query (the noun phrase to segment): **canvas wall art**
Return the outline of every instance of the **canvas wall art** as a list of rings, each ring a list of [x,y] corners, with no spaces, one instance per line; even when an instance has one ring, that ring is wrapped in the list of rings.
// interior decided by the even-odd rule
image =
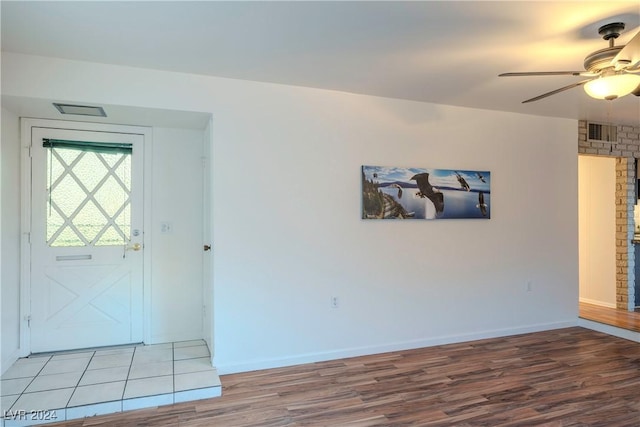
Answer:
[[[470,218],[489,219],[491,214],[491,175],[489,171],[410,168],[375,166],[362,166],[362,219],[466,219]]]

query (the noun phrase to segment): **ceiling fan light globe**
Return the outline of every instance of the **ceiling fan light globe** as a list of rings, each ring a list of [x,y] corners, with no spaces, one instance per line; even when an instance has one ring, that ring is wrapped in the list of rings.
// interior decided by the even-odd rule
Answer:
[[[640,75],[628,74],[617,74],[615,75],[605,76],[589,81],[584,85],[584,89],[587,94],[593,98],[598,99],[611,100],[628,95],[634,91],[640,84]]]

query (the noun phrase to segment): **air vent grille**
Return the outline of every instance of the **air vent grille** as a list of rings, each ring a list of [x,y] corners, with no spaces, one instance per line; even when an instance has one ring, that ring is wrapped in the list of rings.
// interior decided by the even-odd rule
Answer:
[[[617,141],[617,126],[597,123],[588,123],[588,140],[599,141],[613,142]]]

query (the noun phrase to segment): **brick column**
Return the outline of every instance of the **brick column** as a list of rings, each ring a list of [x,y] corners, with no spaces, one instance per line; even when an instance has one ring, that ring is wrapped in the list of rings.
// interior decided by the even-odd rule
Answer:
[[[616,305],[617,309],[633,310],[634,306],[635,260],[635,245],[631,244],[634,232],[635,178],[635,172],[634,168],[635,162],[633,158],[619,157],[616,160],[616,190],[615,194],[616,206]]]

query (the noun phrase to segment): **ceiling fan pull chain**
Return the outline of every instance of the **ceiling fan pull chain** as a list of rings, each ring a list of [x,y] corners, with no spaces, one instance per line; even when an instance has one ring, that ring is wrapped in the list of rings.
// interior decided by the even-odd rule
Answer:
[[[607,105],[607,122],[610,126],[612,124],[611,120],[611,116],[612,102],[608,102]],[[609,154],[612,154],[613,149],[613,145],[614,141],[609,137],[608,138],[610,143],[610,147]]]

